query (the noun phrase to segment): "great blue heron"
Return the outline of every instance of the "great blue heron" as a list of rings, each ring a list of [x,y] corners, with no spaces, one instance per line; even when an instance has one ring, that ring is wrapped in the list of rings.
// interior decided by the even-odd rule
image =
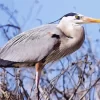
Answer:
[[[84,16],[80,14],[74,13],[69,13],[60,18],[60,20],[59,24],[51,24],[43,25],[39,27],[31,29],[31,30],[24,32],[14,37],[14,38],[7,42],[5,46],[1,48],[0,53],[0,66],[3,67],[9,67],[13,66],[17,67],[28,66],[34,66],[35,64],[36,72],[36,87],[38,87],[41,71],[46,64],[50,62],[53,62],[63,57],[72,53],[78,49],[79,49],[82,44],[84,40],[85,36],[84,28],[80,25],[86,23],[100,23],[100,19],[96,19]]]

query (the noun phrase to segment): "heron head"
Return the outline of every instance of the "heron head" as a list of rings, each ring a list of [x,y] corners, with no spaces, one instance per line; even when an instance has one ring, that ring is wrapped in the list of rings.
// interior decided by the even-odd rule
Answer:
[[[63,20],[66,22],[71,22],[76,24],[80,24],[93,23],[100,23],[100,19],[97,19],[89,17],[76,13],[69,13],[65,15],[60,19]]]

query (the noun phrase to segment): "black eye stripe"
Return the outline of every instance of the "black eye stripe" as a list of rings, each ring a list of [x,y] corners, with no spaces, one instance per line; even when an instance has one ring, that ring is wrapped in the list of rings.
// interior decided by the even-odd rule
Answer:
[[[64,17],[72,16],[78,16],[77,18],[75,19],[81,19],[82,16],[79,16],[77,15],[79,14],[75,13],[71,12],[71,13],[66,14],[57,20],[49,23],[50,24],[56,22],[60,20]]]
[[[69,13],[65,15],[64,16],[64,17],[73,16],[78,15],[75,13]]]

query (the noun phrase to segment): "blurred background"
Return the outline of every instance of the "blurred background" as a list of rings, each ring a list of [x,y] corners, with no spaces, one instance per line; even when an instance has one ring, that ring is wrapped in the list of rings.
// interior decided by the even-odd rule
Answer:
[[[43,70],[39,88],[40,90],[40,100],[100,100],[100,53],[99,55],[100,49],[100,24],[85,24],[87,25],[83,25],[85,29],[86,34],[85,35],[86,37],[84,43],[80,49],[71,55],[65,57],[56,62],[50,66],[49,65],[45,66],[44,70]],[[0,0],[0,49],[9,40],[15,36],[20,33],[41,25],[49,23],[58,19],[64,15],[70,12],[74,12],[82,14],[88,16],[96,18],[100,18],[100,11],[99,13],[100,5],[100,1],[98,0],[90,1],[92,0],[82,0],[84,1],[76,0]],[[34,67],[32,68],[1,68],[0,71],[0,100],[36,100],[35,91],[35,71]]]

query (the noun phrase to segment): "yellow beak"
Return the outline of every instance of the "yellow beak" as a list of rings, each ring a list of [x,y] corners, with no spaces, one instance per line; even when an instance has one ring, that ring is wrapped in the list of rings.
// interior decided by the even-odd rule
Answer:
[[[84,23],[100,23],[100,19],[90,18],[92,17],[85,17],[85,15],[82,19]]]

